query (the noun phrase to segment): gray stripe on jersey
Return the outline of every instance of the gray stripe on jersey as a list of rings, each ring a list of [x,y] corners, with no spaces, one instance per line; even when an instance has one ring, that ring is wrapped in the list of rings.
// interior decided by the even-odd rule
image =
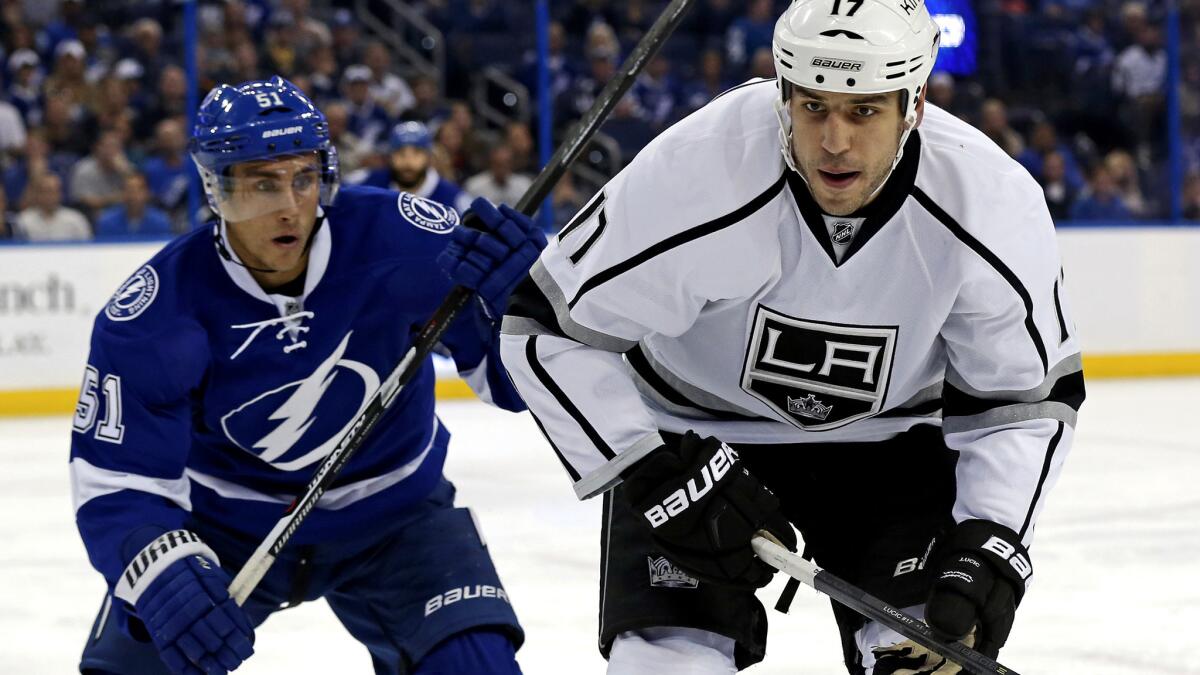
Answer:
[[[509,335],[531,336],[538,335],[549,335],[561,337],[559,334],[532,318],[510,315],[505,315],[501,324],[501,333]]]
[[[1061,421],[1074,428],[1077,420],[1077,412],[1067,404],[1053,401],[1034,403],[1022,403],[998,407],[979,414],[967,416],[948,416],[943,419],[943,429],[945,434],[951,434],[1003,426],[1031,420],[1048,419]]]
[[[617,485],[620,481],[620,473],[647,455],[652,451],[664,445],[664,441],[657,431],[644,437],[591,474],[585,477],[574,485],[575,493],[580,500],[584,500],[601,493]]]
[[[764,418],[762,414],[753,412],[715,396],[685,381],[654,359],[644,346],[641,353],[654,372],[671,387],[692,402],[710,409],[731,413],[751,418]],[[641,382],[642,378],[637,376],[636,381]],[[636,371],[630,370],[636,376]]]
[[[885,411],[913,409],[934,401],[940,401],[943,392],[944,384],[940,381],[922,389],[909,399],[900,405],[894,406]],[[923,414],[914,416],[922,417],[936,415],[941,415],[940,409]]]
[[[1041,384],[1031,389],[1024,390],[985,391],[976,389],[966,382],[963,377],[951,368],[947,372],[946,379],[955,388],[972,397],[989,400],[1007,400],[1030,403],[1044,400],[1048,397],[1054,386],[1062,377],[1082,371],[1081,354],[1076,353],[1063,359],[1053,366]]]
[[[553,308],[561,329],[566,336],[580,343],[609,352],[622,353],[637,346],[636,342],[604,334],[578,324],[570,316],[570,310],[563,292],[545,267],[543,262],[539,259],[530,270],[530,276]]]

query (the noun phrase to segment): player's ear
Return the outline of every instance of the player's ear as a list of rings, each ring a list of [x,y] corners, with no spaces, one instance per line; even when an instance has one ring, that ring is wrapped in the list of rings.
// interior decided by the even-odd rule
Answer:
[[[923,86],[921,89],[916,106],[916,120],[913,128],[919,127],[923,119],[924,108],[927,86]]]

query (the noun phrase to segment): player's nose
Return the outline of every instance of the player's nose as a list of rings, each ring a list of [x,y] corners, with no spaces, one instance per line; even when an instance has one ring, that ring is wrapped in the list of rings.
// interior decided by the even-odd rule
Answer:
[[[828,115],[822,125],[821,130],[821,148],[831,155],[842,155],[850,149],[852,138],[852,129],[849,123],[841,119],[836,115]]]

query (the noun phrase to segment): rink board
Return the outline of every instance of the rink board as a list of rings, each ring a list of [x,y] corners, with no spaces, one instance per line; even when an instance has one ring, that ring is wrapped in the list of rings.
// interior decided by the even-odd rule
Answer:
[[[1061,228],[1059,238],[1064,262],[1066,295],[1083,340],[1085,372],[1089,378],[1183,376],[1200,374],[1200,265],[1200,228],[1186,227]],[[62,414],[73,409],[87,352],[93,318],[120,284],[163,245],[162,239],[115,243],[16,245],[0,245],[0,415]],[[470,390],[446,367],[439,368],[438,396],[443,399],[471,397]]]

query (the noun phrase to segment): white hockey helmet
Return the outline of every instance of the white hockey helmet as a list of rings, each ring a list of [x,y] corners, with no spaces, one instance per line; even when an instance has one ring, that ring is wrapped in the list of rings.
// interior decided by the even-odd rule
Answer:
[[[827,92],[876,94],[900,90],[905,127],[893,167],[899,162],[909,134],[917,122],[916,108],[923,88],[933,69],[939,47],[940,29],[930,16],[923,0],[794,0],[776,23],[773,38],[773,54],[781,97],[777,105],[781,126],[783,153],[789,166],[795,169],[790,146],[791,120],[787,104],[791,84]]]

